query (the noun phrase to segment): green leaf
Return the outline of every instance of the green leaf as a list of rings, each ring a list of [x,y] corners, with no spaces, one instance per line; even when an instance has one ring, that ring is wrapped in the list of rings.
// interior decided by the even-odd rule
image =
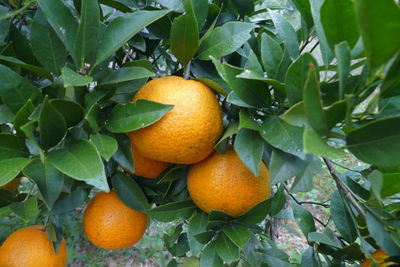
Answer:
[[[304,108],[304,103],[303,101],[297,103],[289,108],[285,113],[280,116],[280,118],[289,124],[298,127],[309,126],[308,123]]]
[[[349,133],[347,137],[347,147],[356,157],[365,162],[383,167],[400,166],[400,158],[398,155],[400,148],[400,116],[391,118],[373,121]]]
[[[398,182],[400,178],[400,171],[398,172],[384,172],[383,175],[383,181],[382,190],[380,193],[382,197],[387,197],[400,193],[400,183],[398,183]]]
[[[176,220],[178,218],[184,219],[188,218],[192,215],[196,208],[194,204],[191,200],[182,200],[184,201],[179,201],[159,206],[147,211],[147,214],[157,220],[163,222],[168,222]]]
[[[273,197],[271,201],[271,210],[270,212],[271,216],[275,216],[276,215],[284,208],[285,208],[286,200],[286,196],[284,190],[284,186],[282,183]]]
[[[16,157],[14,158],[10,158],[2,160],[0,160],[0,186],[7,184],[9,182],[17,176],[31,161],[30,159],[24,158]]]
[[[175,12],[182,13],[184,10],[184,5],[182,0],[156,0],[156,2],[157,2],[163,6],[170,9],[174,10]]]
[[[99,6],[98,1],[88,0],[81,0],[80,19],[79,25],[77,29],[77,33],[75,39],[75,49],[74,53],[76,58],[78,61],[76,62],[79,67],[84,67],[86,63],[93,63],[95,54],[96,51],[100,25],[100,10]]]
[[[318,75],[317,71],[314,66],[310,66],[306,82],[304,86],[303,92],[304,100],[304,109],[308,120],[308,124],[320,135],[324,135],[328,132],[327,119],[326,113],[324,111],[322,105],[321,95]]]
[[[37,202],[37,198],[33,196],[26,200],[22,202],[18,202],[11,204],[11,209],[15,215],[16,215],[26,223],[36,218],[36,217],[39,213],[40,210],[39,210]]]
[[[308,235],[308,241],[311,242],[316,242],[321,244],[325,244],[336,248],[340,248],[335,241],[331,240],[330,237],[323,233],[315,232],[310,232]]]
[[[94,132],[98,132],[99,130],[98,119],[99,113],[101,109],[99,104],[95,103],[97,104],[92,105],[87,112],[86,116],[85,114],[85,119],[92,130]]]
[[[271,37],[268,34],[264,33],[261,37],[261,58],[263,65],[264,68],[267,73],[269,78],[276,78],[278,74],[279,68],[282,62],[283,58],[283,51],[278,42],[277,42]]]
[[[316,229],[312,215],[307,209],[293,202],[292,202],[291,206],[292,206],[294,218],[296,222],[302,231],[305,236],[306,238],[310,232],[314,232],[317,230]]]
[[[330,213],[333,221],[337,229],[341,235],[346,241],[350,243],[354,242],[357,238],[357,234],[356,227],[350,213],[343,200],[339,192],[340,191],[336,191],[331,195],[330,209]]]
[[[314,64],[314,66],[318,66],[316,61],[310,53],[304,53],[296,60],[290,65],[286,74],[285,80],[286,88],[286,94],[288,99],[291,104],[295,104],[303,100],[303,89],[306,83],[308,72],[309,72],[310,64]]]
[[[223,142],[223,141],[232,136],[238,132],[238,124],[234,122],[231,122],[226,128],[223,135],[222,136],[218,141],[216,144],[216,146],[217,146]]]
[[[208,230],[210,231],[205,231],[194,235],[194,237],[198,242],[202,244],[206,244],[210,242],[210,240],[214,237],[216,232],[213,230]]]
[[[79,62],[75,54],[75,37],[77,33],[78,25],[77,19],[73,15],[71,11],[62,1],[58,0],[38,0],[38,4],[50,24],[57,35],[64,44],[67,49],[71,54],[77,64]]]
[[[322,4],[320,12],[321,22],[324,28],[325,34],[328,42],[332,50],[336,44],[338,44],[344,41],[347,41],[349,46],[353,48],[357,42],[359,38],[359,29],[356,21],[354,3],[350,0],[338,0],[336,1],[326,1]]]
[[[313,179],[315,175],[321,171],[321,162],[319,158],[314,156],[308,157],[310,155],[307,155],[307,158],[308,162],[307,166],[303,171],[296,175],[296,178],[293,183],[290,190],[292,193],[303,192],[307,192],[313,189]]]
[[[50,71],[56,74],[61,74],[61,68],[66,64],[67,58],[67,52],[63,44],[58,37],[45,18],[41,9],[38,9],[35,14],[30,33],[30,37],[31,41],[32,49],[34,55],[40,63]]]
[[[74,210],[78,207],[81,206],[88,197],[88,193],[85,189],[81,188],[80,188],[67,195],[63,198],[59,200],[55,203],[51,212],[51,214],[62,214],[70,212]]]
[[[202,41],[198,51],[198,58],[202,60],[210,60],[210,56],[217,58],[219,58],[232,53],[242,46],[250,37],[250,31],[255,28],[255,25],[251,23],[234,21],[236,22],[226,22],[223,26],[213,29],[211,33]]]
[[[338,61],[339,81],[339,95],[340,99],[342,99],[344,95],[347,80],[350,73],[351,55],[351,51],[347,43],[348,42],[343,42],[336,45],[335,46],[334,51],[335,49],[335,54]]]
[[[2,104],[1,106],[0,104],[0,124],[4,124],[8,123],[13,122],[13,119],[14,115],[11,111],[6,105]]]
[[[41,102],[42,96],[37,88],[30,83],[30,81],[22,77],[4,65],[0,65],[0,85],[1,83],[0,92],[0,96],[9,109],[14,113],[18,112],[18,111],[29,99],[32,103],[37,104]]]
[[[188,235],[190,250],[193,256],[199,254],[203,246],[203,244],[202,244],[194,238],[194,235],[204,232],[206,230],[206,226],[208,221],[208,216],[206,213],[202,212],[197,212],[190,220],[188,226]]]
[[[83,76],[77,73],[71,69],[67,67],[63,67],[62,70],[62,76],[64,84],[64,87],[77,86],[84,86],[88,84],[93,81],[93,78],[90,76]]]
[[[73,127],[83,120],[84,116],[84,111],[82,107],[79,103],[72,101],[61,99],[52,99],[51,98],[50,103],[63,117],[65,121],[67,129],[68,128]]]
[[[261,160],[264,149],[264,142],[257,131],[252,130],[248,129],[241,129],[236,136],[234,144],[234,149],[238,155],[241,160],[252,173],[256,177],[258,177]]]
[[[120,165],[125,169],[126,169],[132,173],[134,173],[134,164],[133,157],[130,140],[127,135],[123,134],[119,134],[121,135],[114,135],[114,136],[117,140],[118,144],[118,148],[117,152],[112,155],[113,159]]]
[[[96,133],[98,134],[92,134],[90,137],[91,142],[95,145],[101,156],[107,161],[109,161],[112,156],[117,152],[118,148],[118,143],[115,138],[112,137],[107,135]]]
[[[310,158],[308,155],[305,161],[291,154],[286,153],[280,150],[274,149],[272,153],[270,165],[270,180],[271,178],[270,184],[272,185],[283,182],[297,175],[306,169],[306,168],[310,163]]]
[[[245,15],[251,15],[254,11],[255,7],[254,2],[253,0],[232,0],[233,5],[235,6],[239,13],[242,17]]]
[[[239,249],[224,233],[220,233],[216,241],[216,245],[215,249],[217,254],[224,262],[228,263],[228,264],[238,260],[239,260],[240,253],[239,255]]]
[[[119,83],[133,80],[146,78],[155,76],[155,73],[150,71],[147,69],[143,67],[136,67],[132,66],[134,67],[125,67],[119,68],[119,69],[112,72],[101,80],[100,85],[116,84]]]
[[[277,32],[279,36],[284,42],[286,46],[286,48],[289,54],[292,59],[296,59],[299,55],[299,41],[298,43],[297,35],[292,25],[277,11],[269,11],[270,14],[274,24]]]
[[[270,211],[272,202],[270,198],[261,202],[252,207],[252,208],[245,213],[240,216],[236,219],[239,222],[246,224],[255,224],[259,223],[265,219],[267,215]]]
[[[304,148],[304,152],[320,156],[334,159],[335,158],[342,158],[346,156],[346,153],[342,150],[334,148],[328,145],[325,140],[323,140],[317,132],[310,128],[306,128],[304,131],[303,140]]]
[[[117,17],[110,22],[107,27],[104,33],[98,49],[96,58],[95,65],[97,65],[108,58],[122,46],[137,33],[145,27],[155,21],[161,18],[171,11],[167,10],[162,10],[154,11],[140,10],[133,13],[125,14]]]
[[[299,157],[303,159],[305,158],[303,151],[303,128],[296,127],[289,124],[282,120],[277,117],[270,117],[263,122],[262,128],[261,135],[269,144],[286,152],[294,155]]]
[[[27,149],[25,145],[17,136],[9,134],[4,133],[0,133],[0,160],[13,158],[16,157],[22,157],[26,156],[26,158],[29,154]]]
[[[396,2],[392,0],[382,0],[378,2],[371,0],[356,0],[355,2],[357,18],[359,23],[359,26],[370,68],[373,70],[390,59],[396,52],[400,51],[400,36],[392,33],[400,32],[400,8]]]
[[[135,210],[141,211],[143,212],[147,210],[150,206],[147,199],[139,185],[135,181],[132,177],[120,172],[118,172],[113,176],[112,183],[115,191],[119,198],[129,207]]]
[[[269,92],[266,85],[259,81],[253,80],[249,80],[237,78],[237,74],[238,75],[244,71],[244,69],[241,69],[228,64],[221,64],[218,59],[212,58],[213,63],[216,67],[219,74],[223,79],[242,101],[252,107],[266,107],[270,101],[270,97]]]
[[[4,56],[0,55],[0,62],[3,61],[9,63],[13,65],[18,66],[29,71],[38,75],[46,78],[50,80],[52,80],[52,75],[46,70],[40,67],[28,64],[18,59],[12,57]]]
[[[239,130],[242,129],[251,129],[249,130],[259,131],[260,129],[260,127],[254,119],[250,117],[250,115],[243,109],[241,109],[239,113]]]
[[[33,180],[36,184],[42,197],[46,204],[50,210],[59,196],[63,188],[64,182],[64,174],[60,173],[58,170],[53,167],[46,161],[42,162],[39,160],[34,160],[23,171],[24,175],[28,177]]]
[[[198,26],[198,31],[199,33],[202,29],[205,22],[207,18],[209,8],[208,5],[208,0],[193,0],[189,1],[185,1],[185,9],[187,13],[190,5],[189,6],[189,2],[193,7],[194,15],[195,15]]]
[[[171,29],[170,38],[171,46],[171,50],[174,55],[184,68],[195,54],[199,46],[199,30],[194,11],[193,6],[194,0],[186,0],[186,13],[174,19]]]
[[[25,104],[25,105],[21,107],[21,108],[16,114],[14,118],[14,128],[19,136],[23,135],[23,133],[20,128],[23,125],[28,122],[28,119],[29,117],[33,112],[35,108],[31,100],[28,100]]]
[[[237,247],[242,248],[243,248],[245,244],[249,241],[250,237],[250,232],[246,226],[239,224],[234,224],[232,223],[228,225],[223,227],[223,232]]]
[[[65,145],[65,147],[61,149],[51,151],[48,155],[48,162],[63,173],[75,179],[84,181],[88,184],[92,185],[103,191],[109,191],[109,188],[105,174],[104,166],[95,146],[86,140],[75,140]]]
[[[114,107],[112,111],[109,119],[107,123],[107,129],[112,132],[117,133],[123,133],[132,131],[144,128],[160,120],[168,111],[172,110],[173,106],[171,105],[166,105],[159,103],[143,99],[138,99],[135,103],[119,104]]]
[[[200,257],[200,267],[222,267],[224,266],[223,262],[219,256],[217,255],[216,250],[215,242],[211,242],[213,243],[208,244],[203,251]]]
[[[57,110],[49,101],[47,97],[46,97],[41,107],[38,123],[40,131],[40,140],[42,147],[46,150],[58,144],[64,137],[66,133],[66,125],[65,121],[63,117]]]
[[[313,25],[314,23],[311,10],[311,6],[310,2],[313,2],[309,0],[292,0],[293,4],[294,4],[301,14],[302,17],[305,21],[307,25],[307,29],[308,27],[310,29]]]

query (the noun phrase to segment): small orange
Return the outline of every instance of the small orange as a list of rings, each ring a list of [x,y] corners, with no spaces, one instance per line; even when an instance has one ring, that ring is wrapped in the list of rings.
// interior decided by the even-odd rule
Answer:
[[[216,152],[204,160],[191,166],[189,170],[187,183],[189,194],[197,206],[205,212],[210,212],[214,210],[222,211],[232,216],[238,216],[244,213],[258,203],[269,198],[271,191],[269,184],[269,172],[264,163],[260,163],[259,177],[255,177],[247,167],[242,162],[234,150],[231,147],[224,155]]]
[[[54,248],[52,242],[48,239],[43,226],[35,225],[19,229],[10,235],[5,241],[0,249],[0,267],[64,267],[67,263],[67,249],[65,240],[63,238],[62,240],[57,254],[55,254]]]
[[[166,114],[157,122],[147,127],[128,133],[135,147],[141,155],[154,160],[165,162],[183,164],[191,164],[202,160],[212,153],[216,141],[221,134],[223,129],[222,112],[218,101],[211,89],[204,84],[200,82],[192,80],[186,80],[180,77],[174,76],[169,76],[152,80],[143,86],[137,93],[133,99],[133,103],[138,99],[144,99],[165,104],[174,105],[173,109]]]
[[[15,178],[8,183],[0,187],[1,189],[5,189],[9,191],[14,192],[16,191],[19,185],[21,178]]]
[[[160,174],[168,165],[167,163],[154,160],[145,157],[138,153],[136,149],[134,147],[132,143],[131,145],[134,161],[134,173],[135,175],[147,178],[155,178],[159,176]]]
[[[394,264],[389,262],[385,263],[384,262],[389,256],[381,249],[379,249],[371,255],[379,264],[380,267],[386,267],[391,265]],[[366,258],[360,266],[361,267],[368,267],[372,266],[372,262],[371,260]]]
[[[127,206],[119,199],[114,191],[108,192],[110,193],[101,192],[95,195],[85,210],[83,221],[84,227],[84,231],[88,239],[95,245],[101,248],[108,249],[119,249],[126,248],[131,246],[141,239],[147,227],[147,216],[143,213],[132,209]]]

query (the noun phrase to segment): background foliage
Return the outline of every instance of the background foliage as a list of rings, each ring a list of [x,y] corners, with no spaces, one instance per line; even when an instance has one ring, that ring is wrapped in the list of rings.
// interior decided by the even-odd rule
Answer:
[[[111,186],[128,206],[145,212],[154,220],[174,223],[171,231],[163,236],[164,245],[172,256],[169,266],[174,266],[188,255],[199,266],[220,266],[224,263],[245,266],[345,266],[359,261],[379,247],[385,250],[394,262],[400,262],[400,206],[398,201],[400,190],[400,35],[400,7],[394,0],[301,0],[283,1],[223,0],[219,1],[195,0],[142,1],[128,0],[12,0],[0,0],[0,186],[21,174],[29,180],[18,193],[0,190],[0,214],[3,223],[11,216],[18,216],[21,225],[45,221],[50,237],[56,242],[68,226],[64,216],[84,204],[92,190],[109,190]],[[242,216],[234,218],[217,211],[206,214],[197,209],[187,195],[185,178],[188,166],[172,166],[156,180],[149,180],[124,173],[121,167],[133,171],[134,165],[128,138],[123,134],[157,122],[172,107],[147,101],[129,103],[136,91],[150,78],[173,74],[199,80],[213,88],[218,95],[224,111],[225,132],[216,147],[223,152],[231,142],[245,165],[257,175],[260,159],[269,165],[274,193],[272,198],[259,204]],[[298,198],[314,188],[313,177],[325,167],[336,187],[324,207],[329,207],[331,223],[316,228],[317,219]],[[281,218],[294,219],[309,246],[299,260],[293,260],[274,243],[274,222]],[[342,168],[338,164],[354,156],[364,163],[361,168]]]

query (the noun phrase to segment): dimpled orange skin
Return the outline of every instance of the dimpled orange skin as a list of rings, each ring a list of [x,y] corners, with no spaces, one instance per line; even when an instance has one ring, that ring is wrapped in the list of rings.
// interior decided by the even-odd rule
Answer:
[[[109,193],[101,192],[95,195],[85,210],[83,223],[84,225],[84,231],[88,239],[95,245],[104,249],[119,249],[126,248],[131,246],[141,239],[147,227],[147,216],[143,213],[132,209],[127,206],[119,199],[113,190]]]
[[[52,242],[48,239],[43,226],[35,225],[19,229],[10,235],[3,244],[0,250],[0,267],[64,267],[67,263],[67,249],[65,240],[63,239],[58,250],[58,254],[55,254]]]
[[[138,153],[136,149],[134,147],[132,143],[131,145],[134,161],[134,169],[135,169],[134,173],[135,175],[147,178],[155,178],[159,176],[160,174],[168,165],[167,163],[154,160],[145,157]]]
[[[389,257],[388,256],[383,250],[379,249],[374,253],[373,252],[372,256],[376,261],[380,263],[380,262],[384,262],[385,259]],[[365,259],[361,265],[359,266],[362,267],[368,267],[372,266],[372,261],[369,259]],[[387,262],[389,263],[384,263],[378,265],[381,267],[385,267],[389,266],[394,263]]]
[[[222,211],[232,216],[238,216],[243,214],[256,204],[270,197],[271,189],[269,182],[269,172],[264,163],[260,164],[259,176],[255,177],[251,172],[241,161],[235,151],[231,148],[224,155],[216,152],[204,160],[191,166],[189,170],[187,184],[189,193],[192,199],[199,208],[208,213],[214,210]]]
[[[20,181],[21,178],[15,178],[8,183],[0,187],[1,189],[5,189],[9,191],[14,192],[16,191],[19,185]]]
[[[140,89],[133,99],[133,103],[138,99],[145,99],[161,103],[174,105],[173,109],[165,114],[159,121],[149,126],[139,130],[128,133],[139,153],[148,158],[164,162],[183,164],[192,164],[202,160],[212,153],[216,141],[222,133],[223,128],[222,113],[221,108],[212,90],[202,83],[192,80],[186,80],[180,77],[174,76],[169,76],[156,79],[149,82]]]

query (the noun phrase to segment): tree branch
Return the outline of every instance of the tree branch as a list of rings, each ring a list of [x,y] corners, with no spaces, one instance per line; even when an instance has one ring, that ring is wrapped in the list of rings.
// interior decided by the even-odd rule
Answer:
[[[351,191],[344,185],[343,181],[339,178],[339,174],[337,172],[334,168],[332,162],[328,159],[324,157],[323,158],[323,159],[327,167],[329,172],[334,180],[338,188],[345,196],[358,212],[361,215],[365,217],[366,214],[364,210],[357,200],[353,196]]]

